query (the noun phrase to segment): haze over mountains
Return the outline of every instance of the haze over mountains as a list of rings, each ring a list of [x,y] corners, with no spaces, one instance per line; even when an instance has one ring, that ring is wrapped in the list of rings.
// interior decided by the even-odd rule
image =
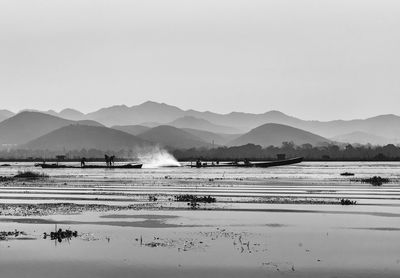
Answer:
[[[8,118],[13,116],[14,114],[14,113],[8,110],[0,110],[0,122]]]
[[[263,147],[267,147],[271,145],[276,146],[282,145],[282,142],[292,142],[296,145],[310,144],[314,146],[317,146],[325,144],[330,143],[330,140],[309,132],[295,128],[285,125],[278,124],[272,123],[267,124],[263,125],[256,128],[243,135],[229,143],[227,145],[235,146],[244,145],[250,143],[257,145],[261,145]]]
[[[79,124],[89,126],[102,126],[100,123],[89,120],[73,121],[38,112],[22,112],[12,117],[0,122],[0,144],[6,144],[13,145],[26,143],[31,140],[35,139],[50,132],[65,126],[73,124]]]
[[[400,142],[400,117],[395,115],[383,115],[371,118],[346,121],[340,120],[323,122],[302,120],[277,111],[271,111],[261,114],[234,112],[227,114],[221,114],[210,112],[201,112],[193,110],[183,110],[177,107],[162,103],[148,102],[130,107],[124,105],[105,108],[91,113],[85,114],[73,109],[65,109],[59,112],[50,110],[43,112],[23,112],[16,115],[8,110],[0,110],[0,145],[21,145],[67,126],[74,125],[100,126],[104,125],[132,136],[165,146],[176,148],[208,147],[227,145],[240,145],[251,143],[267,146],[272,145],[279,146],[285,141],[291,141],[299,145],[306,143],[316,145],[330,142],[383,144]],[[126,146],[130,144],[122,144],[123,140],[115,139],[118,144]],[[106,146],[105,142],[92,145]],[[56,144],[46,140],[51,147]],[[45,146],[37,143],[35,146]],[[51,138],[58,138],[53,134]],[[64,135],[68,137],[64,130]]]
[[[64,126],[27,143],[24,147],[28,149],[62,151],[87,149],[110,150],[118,151],[122,149],[134,149],[138,147],[143,147],[152,145],[152,144],[130,134],[110,128],[99,126],[87,126],[74,124],[74,125]]]
[[[180,148],[184,149],[204,147],[211,147],[211,144],[204,141],[200,138],[190,133],[172,126],[163,125],[156,127],[144,132],[144,133],[137,135],[144,140],[160,144],[165,147]]]

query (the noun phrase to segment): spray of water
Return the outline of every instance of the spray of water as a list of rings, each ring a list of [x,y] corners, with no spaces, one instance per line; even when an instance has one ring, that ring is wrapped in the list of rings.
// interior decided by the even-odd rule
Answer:
[[[149,149],[138,154],[138,158],[143,164],[143,168],[149,168],[170,167],[179,167],[181,166],[179,162],[167,151],[158,147],[154,147],[156,148]]]

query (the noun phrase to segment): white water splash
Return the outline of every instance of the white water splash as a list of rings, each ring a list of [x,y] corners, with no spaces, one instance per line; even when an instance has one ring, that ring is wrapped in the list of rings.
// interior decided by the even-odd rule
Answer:
[[[154,148],[143,153],[138,154],[138,158],[143,164],[143,168],[149,168],[170,167],[180,167],[181,165],[170,153],[163,149],[158,148]]]

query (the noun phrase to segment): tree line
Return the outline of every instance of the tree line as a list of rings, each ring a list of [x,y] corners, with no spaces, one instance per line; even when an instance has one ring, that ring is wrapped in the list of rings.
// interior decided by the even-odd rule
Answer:
[[[312,161],[400,161],[400,147],[390,144],[383,146],[359,145],[352,145],[350,144],[341,146],[333,144],[322,146],[313,146],[310,144],[305,144],[298,146],[291,142],[283,142],[281,146],[270,146],[264,148],[258,145],[250,144],[241,146],[227,147],[220,147],[209,149],[205,148],[175,149],[167,148],[168,151],[173,154],[175,158],[181,161],[193,161],[198,159],[210,161],[228,161],[249,159],[254,161],[271,160],[276,159],[278,154],[285,154],[287,158],[294,157],[304,157],[305,160]],[[53,160],[60,155],[64,155],[67,160],[79,160],[83,157],[93,160],[104,160],[104,154],[114,155],[120,160],[136,160],[139,154],[134,150],[107,151],[95,149],[86,149],[66,151],[32,150],[16,149],[0,150],[0,160],[4,161],[21,160]]]
[[[305,144],[298,146],[291,142],[283,142],[281,147],[271,146],[264,148],[258,145],[250,144],[232,147],[222,147],[211,149],[199,149],[194,148],[185,150],[174,150],[172,153],[178,160],[187,161],[198,159],[211,161],[216,160],[226,161],[247,159],[256,161],[269,160],[275,160],[278,154],[284,154],[288,157],[304,157],[305,160],[312,161],[400,161],[400,147],[390,144],[383,146],[359,145],[349,145],[341,146],[332,144],[324,146],[313,146],[310,144]]]

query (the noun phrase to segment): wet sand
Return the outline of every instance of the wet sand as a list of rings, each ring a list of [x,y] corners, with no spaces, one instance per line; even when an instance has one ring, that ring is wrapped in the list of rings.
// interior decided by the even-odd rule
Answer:
[[[351,182],[335,175],[314,177],[271,177],[270,173],[255,173],[246,174],[214,172],[210,173],[184,169],[185,174],[163,170],[139,175],[115,176],[95,174],[91,175],[71,174],[50,175],[49,180],[0,182],[0,231],[24,231],[26,235],[19,237],[9,237],[0,241],[0,277],[216,277],[397,277],[400,272],[400,186],[395,182],[379,187]],[[173,195],[186,193],[200,195],[212,195],[217,199],[217,203],[201,204],[199,209],[193,210],[184,202],[180,203],[173,201]],[[57,228],[77,230],[79,237],[58,242],[43,238],[43,233],[53,232]],[[358,201],[357,205],[343,206],[339,204],[340,197]],[[157,197],[157,201],[149,201],[149,195]],[[291,171],[305,171],[300,168]]]

